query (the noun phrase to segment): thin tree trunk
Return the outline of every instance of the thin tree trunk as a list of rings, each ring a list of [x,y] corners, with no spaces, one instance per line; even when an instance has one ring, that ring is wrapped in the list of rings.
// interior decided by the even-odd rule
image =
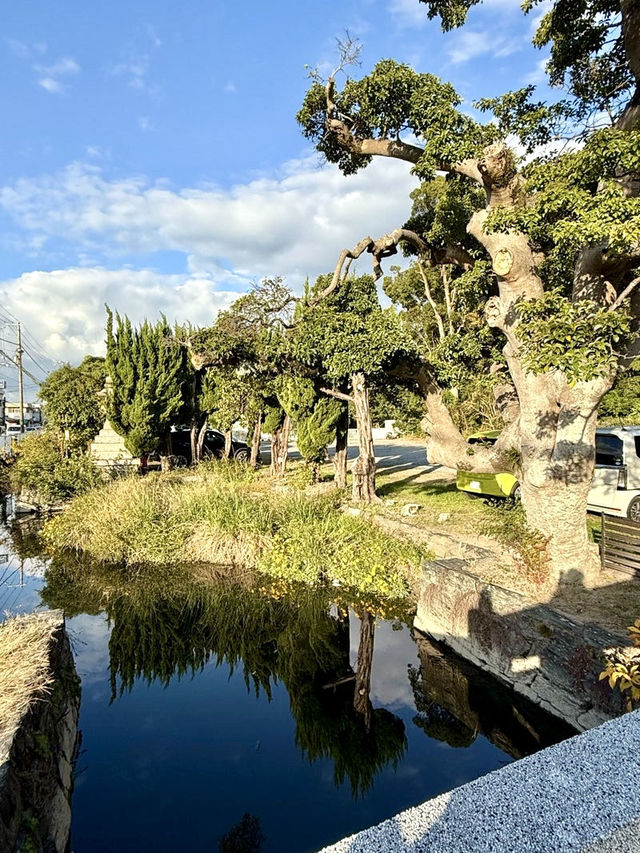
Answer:
[[[227,460],[231,458],[232,444],[232,430],[230,429],[224,432],[225,441],[224,452],[224,458]]]
[[[348,404],[344,404],[342,412],[336,426],[336,445],[333,459],[334,469],[334,480],[336,487],[341,489],[346,487],[347,481],[347,464],[349,411]]]
[[[190,435],[190,449],[191,457],[190,461],[193,466],[199,461],[198,454],[198,431],[199,433],[197,422],[194,417],[191,424]]]
[[[263,413],[259,412],[258,416],[253,428],[250,462],[251,466],[255,468],[259,464],[260,454],[261,435],[263,419]]]
[[[272,477],[279,478],[285,475],[288,456],[288,448],[291,423],[290,417],[286,415],[281,427],[272,434],[271,441],[271,464],[270,471]]]
[[[170,434],[165,439],[164,455],[160,454],[161,472],[167,472],[172,470],[174,466],[173,462],[171,440]]]
[[[194,371],[191,390],[191,408],[192,412],[190,436],[190,445],[191,457],[190,461],[192,465],[197,463],[199,461],[197,447],[198,420],[196,412],[196,405],[198,378],[198,372]]]
[[[202,456],[204,442],[208,425],[208,421],[206,417],[199,431],[197,439],[196,452],[196,459],[198,463],[201,460]]]
[[[352,390],[358,434],[359,454],[352,468],[352,499],[357,502],[370,503],[377,501],[375,479],[376,468],[368,390],[364,373],[355,373],[351,378]]]
[[[375,617],[368,610],[359,615],[360,621],[360,631],[356,669],[356,677],[354,695],[354,710],[363,715],[366,729],[369,730],[371,723],[372,707],[370,699],[370,689],[374,644]]]

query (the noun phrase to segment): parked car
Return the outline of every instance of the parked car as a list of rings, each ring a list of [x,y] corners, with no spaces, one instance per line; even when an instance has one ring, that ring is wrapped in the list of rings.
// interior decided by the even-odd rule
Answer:
[[[191,457],[191,433],[189,427],[176,427],[171,433],[172,455],[184,464],[189,464]],[[224,454],[225,442],[225,437],[223,433],[214,429],[206,429],[202,450],[202,458],[222,458]],[[232,439],[231,456],[235,460],[244,462],[249,461],[251,452],[249,446],[244,442]],[[159,460],[159,453],[149,454],[147,461],[153,463]]]
[[[588,511],[603,512],[640,522],[640,426],[624,426],[620,427],[601,427],[596,430],[596,451],[594,475],[588,497]],[[456,480],[457,488],[470,494],[516,498],[520,498],[520,485],[516,476],[510,473],[478,474],[458,470]],[[475,434],[468,439],[471,444],[485,443],[494,444],[500,432],[495,431]]]
[[[518,480],[512,473],[484,473],[480,474],[457,470],[456,484],[458,489],[472,495],[481,495],[491,497],[520,499],[520,485]],[[500,431],[487,431],[472,435],[468,439],[468,443],[472,445],[493,445],[500,435]]]

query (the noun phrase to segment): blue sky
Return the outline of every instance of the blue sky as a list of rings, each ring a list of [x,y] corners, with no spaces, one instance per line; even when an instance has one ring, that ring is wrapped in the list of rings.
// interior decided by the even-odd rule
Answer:
[[[282,274],[293,287],[331,267],[339,251],[368,233],[381,234],[401,224],[409,210],[408,192],[416,184],[405,164],[383,162],[348,180],[321,164],[300,133],[294,118],[308,84],[305,65],[329,69],[335,56],[335,40],[347,30],[364,43],[362,73],[387,55],[450,80],[467,101],[543,80],[544,55],[530,46],[533,16],[523,17],[517,0],[488,0],[471,12],[466,28],[445,35],[416,0],[344,0],[340,3],[318,2],[234,3],[209,0],[89,3],[2,0],[2,36],[0,40],[0,106],[6,118],[0,140],[0,305],[24,322],[44,355],[77,362],[85,352],[101,352],[105,302],[137,319],[164,311],[172,318],[206,324],[239,293],[264,276]]]

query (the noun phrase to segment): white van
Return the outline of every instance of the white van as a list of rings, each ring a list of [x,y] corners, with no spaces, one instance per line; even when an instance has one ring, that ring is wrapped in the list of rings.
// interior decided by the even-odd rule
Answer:
[[[594,476],[588,496],[588,510],[594,512],[606,512],[613,515],[625,517],[640,523],[640,426],[624,426],[622,427],[601,427],[596,430],[596,452]]]

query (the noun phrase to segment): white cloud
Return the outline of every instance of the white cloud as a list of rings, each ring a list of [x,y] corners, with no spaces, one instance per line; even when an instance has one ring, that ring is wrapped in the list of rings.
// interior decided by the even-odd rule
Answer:
[[[262,177],[226,190],[217,187],[189,188],[177,192],[162,185],[151,185],[143,178],[107,180],[99,167],[76,163],[56,174],[35,180],[23,179],[11,186],[0,188],[0,206],[11,215],[23,231],[24,246],[43,245],[42,240],[69,240],[75,251],[102,252],[112,261],[120,255],[172,250],[193,257],[201,269],[218,261],[245,278],[279,274],[295,280],[331,269],[340,250],[359,241],[367,233],[378,236],[405,222],[410,210],[409,192],[418,184],[407,164],[394,161],[377,161],[357,175],[346,180],[334,167],[314,168],[314,158],[286,163],[279,178]]]
[[[376,237],[404,223],[410,211],[409,193],[417,184],[406,163],[378,160],[358,175],[346,179],[332,166],[317,169],[315,157],[286,163],[278,177],[263,177],[226,189],[207,186],[174,190],[162,182],[151,184],[142,176],[109,181],[99,166],[75,163],[58,173],[35,180],[23,179],[10,186],[0,187],[0,206],[15,220],[17,231],[4,236],[17,248],[46,257],[51,249],[57,258],[67,245],[74,258],[68,269],[35,270],[0,284],[0,303],[23,320],[53,357],[78,361],[86,352],[99,352],[103,343],[104,302],[137,320],[163,312],[171,319],[205,325],[253,282],[267,276],[282,275],[289,286],[299,290],[305,279],[332,270],[341,249],[355,245],[366,233]],[[155,273],[147,256],[138,270],[125,268],[121,258],[167,251],[184,253],[184,273]],[[369,255],[358,262],[357,271],[370,271]]]
[[[10,51],[16,56],[22,59],[28,59],[37,55],[41,55],[45,53],[47,49],[46,44],[40,42],[36,43],[28,44],[17,39],[8,37],[4,39]]]
[[[151,91],[147,79],[149,71],[149,56],[146,54],[130,55],[126,60],[117,64],[111,68],[111,74],[125,78],[129,86],[135,90],[145,92]]]
[[[508,35],[498,35],[487,30],[477,31],[464,29],[457,32],[450,41],[448,52],[452,63],[457,64],[468,61],[484,54],[488,54],[500,58],[508,56],[520,50],[522,46],[519,40]]]
[[[547,78],[546,66],[549,59],[548,55],[539,60],[532,71],[525,75],[523,82],[527,84],[539,85],[546,82]]]
[[[76,61],[70,57],[64,57],[51,65],[34,65],[35,70],[48,76],[57,77],[72,74],[76,74],[80,71],[80,67]]]
[[[38,84],[48,92],[52,94],[63,94],[68,87],[58,78],[76,75],[80,72],[80,67],[76,61],[71,57],[64,57],[50,65],[45,65],[37,64],[33,66],[34,70],[41,75],[45,75],[38,79]]]
[[[52,94],[61,94],[65,91],[65,87],[61,82],[50,77],[46,77],[38,80],[38,85],[40,86],[48,92]]]
[[[230,94],[234,94],[237,92],[237,88],[234,82],[230,81],[225,85],[224,90],[225,92]]]
[[[389,7],[389,12],[399,26],[405,28],[412,28],[421,27],[425,25],[427,21],[427,9],[425,5],[417,2],[417,0],[390,0]]]
[[[115,310],[126,313],[137,323],[146,318],[155,319],[163,312],[170,321],[185,322],[189,321],[197,325],[209,325],[218,311],[228,306],[237,296],[236,292],[219,289],[213,277],[188,273],[180,275],[163,275],[153,270],[109,269],[94,267],[29,272],[0,284],[0,302],[4,308],[19,317],[47,352],[56,359],[77,362],[87,353],[104,354],[105,303]]]

